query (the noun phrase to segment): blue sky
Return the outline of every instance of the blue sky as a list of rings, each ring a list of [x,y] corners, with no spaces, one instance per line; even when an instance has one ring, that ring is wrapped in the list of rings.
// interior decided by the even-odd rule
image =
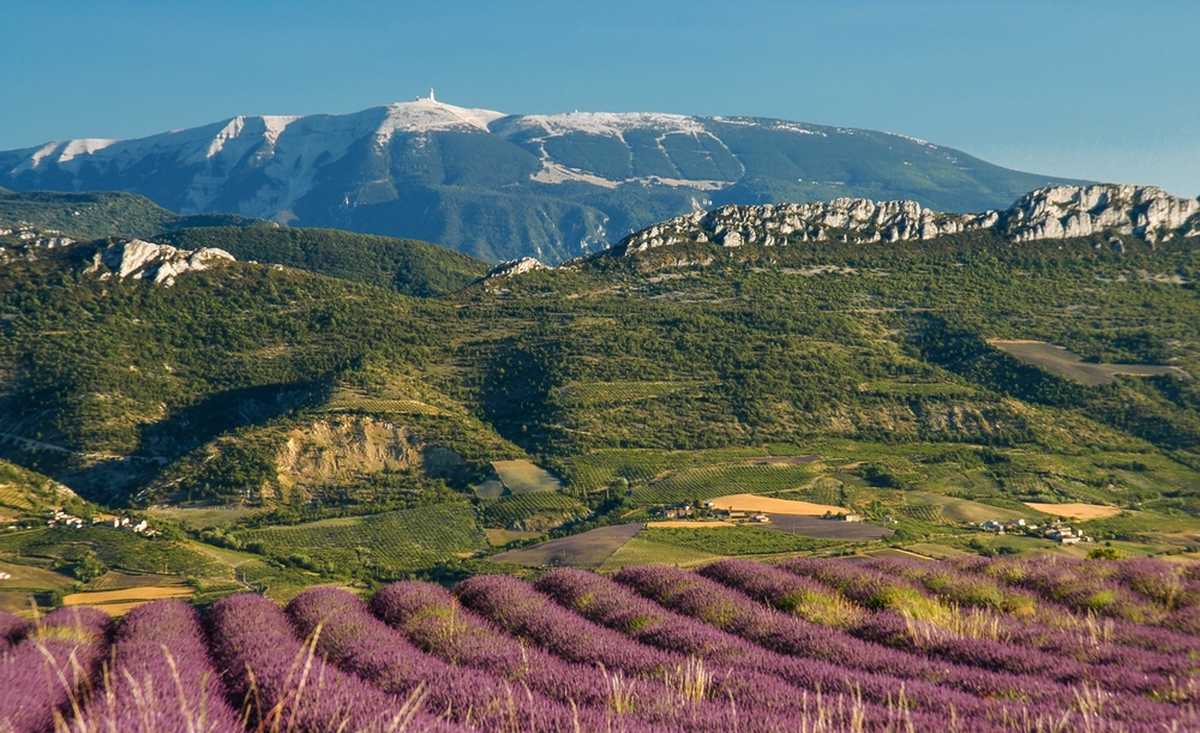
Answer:
[[[444,101],[511,112],[636,111],[756,115],[901,132],[959,148],[999,164],[1052,174],[1161,185],[1179,194],[1200,195],[1199,3],[1193,0],[989,2],[937,0],[869,2],[674,1],[369,3],[352,0],[158,2],[5,2],[0,61],[0,150],[73,137],[129,137],[215,121],[235,114],[345,112],[416,96],[434,85]]]

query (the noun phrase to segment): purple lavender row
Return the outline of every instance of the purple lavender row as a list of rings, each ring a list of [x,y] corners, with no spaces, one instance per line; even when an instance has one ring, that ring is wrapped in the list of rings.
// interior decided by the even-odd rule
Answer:
[[[959,666],[861,640],[762,605],[745,594],[697,574],[667,566],[626,568],[615,575],[616,580],[666,607],[718,627],[780,653],[823,660],[855,670],[873,672],[884,670],[897,678],[924,680],[982,697],[1013,698],[1035,701],[1052,700],[1067,691],[1051,683],[1032,682],[1018,676]]]
[[[34,733],[49,730],[59,716],[69,717],[83,705],[108,646],[109,617],[99,610],[88,608],[61,608],[49,614],[29,630],[26,636],[0,660],[0,731],[7,733]]]
[[[1095,664],[1133,666],[1148,673],[1171,676],[1190,674],[1193,666],[1188,656],[1200,654],[1200,640],[1174,631],[1110,620],[1103,622],[1076,617],[1064,607],[1050,603],[1038,604],[1033,597],[1021,590],[1005,589],[984,574],[967,575],[942,564],[892,558],[874,558],[867,562],[870,567],[889,576],[905,578],[939,599],[992,612],[1009,614],[1003,619],[1005,638],[1012,643],[1039,648],[1043,651]]]
[[[588,572],[571,569],[555,569],[536,582],[537,588],[568,608],[590,620],[623,633],[650,646],[707,660],[716,669],[728,669],[727,685],[739,680],[745,684],[732,691],[737,700],[771,708],[792,709],[802,700],[798,688],[812,692],[820,691],[835,696],[860,694],[873,706],[863,707],[868,727],[890,720],[897,692],[903,685],[908,701],[917,709],[948,716],[952,708],[960,716],[978,716],[986,711],[986,704],[976,698],[919,681],[906,681],[880,674],[859,672],[852,676],[840,665],[778,654],[696,620],[665,609],[609,579]],[[792,687],[780,689],[776,695],[768,692],[781,686],[769,681],[772,677],[785,681]],[[758,683],[765,674],[768,684]]]
[[[1200,578],[1191,577],[1185,567],[1179,564],[1151,558],[1139,558],[1116,561],[1108,564],[1113,570],[1114,577],[1125,586],[1147,599],[1170,611],[1191,607],[1200,606]]]
[[[970,686],[971,677],[979,680],[988,688],[1001,681],[1022,704],[1004,706],[999,712],[1002,720],[1017,717],[1047,725],[1054,721],[1078,717],[1080,707],[1075,700],[1081,687],[1071,688],[1040,678],[999,673],[981,668],[970,668],[956,665],[935,682],[961,689]],[[756,563],[726,561],[709,567],[708,572],[722,577],[726,581],[751,588],[757,593],[783,598],[814,590],[810,584],[784,571]],[[1105,720],[1119,728],[1144,724],[1169,725],[1193,714],[1191,710],[1183,710],[1135,695],[1125,694],[1105,708]],[[711,581],[701,577],[689,587],[685,572],[666,568],[674,577],[667,585],[678,598],[715,598],[723,586],[707,586]],[[764,632],[769,643],[788,642],[797,628],[768,622],[753,631],[760,634]],[[863,658],[875,659],[877,664],[892,664],[880,661],[880,654],[872,657],[848,657],[841,662],[847,666],[861,666]],[[736,591],[725,588],[727,595],[719,600],[726,609],[737,605]],[[749,611],[757,603],[742,595],[742,607]],[[772,612],[758,605],[769,617]],[[1086,680],[1089,691],[1095,684]],[[1111,694],[1095,692],[1109,699]]]
[[[1052,601],[1041,601],[1023,589],[1006,586],[991,577],[979,565],[973,573],[966,573],[946,563],[902,562],[893,559],[872,561],[872,565],[885,565],[884,570],[907,577],[921,584],[938,597],[964,605],[1006,612],[1018,618],[1036,619],[1066,627],[1087,628],[1086,619],[1081,619],[1065,606]],[[1153,651],[1168,657],[1182,658],[1200,653],[1200,640],[1191,635],[1157,627],[1148,627],[1108,618],[1102,626],[1107,641],[1118,646]],[[1094,646],[1095,639],[1085,639]]]
[[[322,733],[329,731],[383,732],[400,730],[457,731],[464,729],[436,719],[420,710],[418,702],[386,693],[352,675],[348,675],[316,656],[312,644],[302,642],[295,636],[285,613],[270,600],[254,594],[240,594],[217,601],[208,612],[213,656],[224,673],[226,686],[233,700],[244,702],[250,721],[263,731],[293,731],[299,733]]]
[[[18,616],[8,612],[0,611],[0,654],[6,651],[21,640],[29,626],[29,622]]]
[[[1165,613],[1113,579],[1102,563],[1053,557],[1039,557],[1036,562],[1025,560],[973,560],[960,562],[960,566],[969,573],[982,572],[1009,585],[1026,589],[1045,599],[1059,603],[1079,612],[1091,612],[1095,614],[1138,623],[1158,623],[1165,619]]]
[[[443,587],[423,582],[404,582],[390,585],[377,592],[371,602],[372,612],[386,623],[404,633],[414,645],[448,663],[477,669],[516,685],[521,685],[563,704],[593,707],[609,706],[608,680],[595,666],[570,663],[539,649],[527,647],[473,612],[465,609]]]
[[[723,678],[710,678],[708,672],[683,655],[665,652],[640,643],[607,628],[595,624],[561,607],[523,581],[507,576],[475,576],[460,583],[454,591],[463,604],[493,621],[513,635],[529,639],[548,651],[570,661],[593,664],[643,680],[662,680],[661,690],[676,707],[671,722],[683,729],[693,731],[739,731],[753,723],[754,730],[789,730],[789,722],[764,710],[756,710],[752,721],[741,719],[738,708],[730,698],[736,688],[724,689]],[[750,680],[748,684],[772,685],[781,694],[797,694],[762,675],[762,679]]]
[[[675,698],[663,684],[649,680],[614,684],[621,677],[603,671],[597,665],[569,662],[536,646],[530,647],[462,605],[441,586],[420,582],[405,582],[391,585],[376,593],[370,604],[376,615],[392,626],[403,631],[414,644],[452,664],[475,668],[515,684],[519,684],[569,706],[601,708],[621,714],[614,720],[613,731],[636,727],[633,721],[644,721],[661,730],[677,729]]]
[[[82,716],[72,721],[68,729],[73,733],[157,733],[163,731],[186,731],[190,733],[231,733],[244,730],[238,715],[226,700],[223,685],[208,655],[205,636],[197,612],[189,605],[179,600],[162,600],[136,608],[127,615],[118,628],[112,648],[111,665],[105,672],[103,692],[93,697]]]
[[[779,567],[797,577],[789,578],[779,570],[762,566],[756,572],[736,563],[719,563],[703,571],[707,576],[734,586],[776,607],[799,594],[840,593],[872,611],[861,617],[848,631],[861,639],[941,658],[956,664],[1000,671],[1016,675],[1039,677],[1065,685],[1098,684],[1109,690],[1142,694],[1165,689],[1171,684],[1166,675],[1148,672],[1128,663],[1112,666],[1091,665],[1064,655],[1043,651],[1032,644],[1026,648],[991,638],[972,638],[942,631],[942,625],[951,625],[958,612],[929,597],[906,580],[860,564],[837,560],[799,558],[782,563]],[[995,618],[996,628],[1012,629],[1001,619]],[[905,618],[896,612],[909,612],[911,617]]]
[[[957,563],[958,567],[968,573],[983,573],[1008,585],[1031,590],[1048,602],[1063,606],[1075,613],[1092,614],[1110,619],[1114,622],[1118,638],[1136,639],[1139,646],[1174,653],[1196,654],[1195,635],[1200,634],[1200,607],[1187,605],[1170,612],[1157,607],[1117,581],[1116,574],[1103,563],[1055,558],[1050,558],[1037,564],[1019,560],[970,560]],[[1174,631],[1194,638],[1187,640],[1166,633],[1147,636],[1144,630],[1156,626],[1166,632]],[[1185,575],[1190,586],[1195,580]],[[1172,644],[1178,648],[1167,648],[1163,644]]]
[[[425,709],[448,719],[483,730],[505,730],[543,732],[608,729],[612,727],[603,712],[593,708],[571,709],[523,686],[513,686],[502,679],[471,668],[453,666],[414,647],[405,636],[374,616],[363,601],[348,591],[334,588],[315,588],[300,594],[286,608],[301,635],[317,637],[317,650],[346,671],[357,675],[387,692],[407,697],[420,690],[426,691]]]

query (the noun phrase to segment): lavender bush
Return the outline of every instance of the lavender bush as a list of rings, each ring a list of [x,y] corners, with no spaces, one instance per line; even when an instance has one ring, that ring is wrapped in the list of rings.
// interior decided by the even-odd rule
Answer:
[[[108,646],[109,617],[97,609],[72,607],[57,609],[31,627],[25,637],[0,660],[0,731],[7,733],[31,733],[49,730],[59,716],[76,714],[86,703]]]
[[[104,672],[102,688],[79,717],[75,718],[68,726],[71,733],[155,733],[159,731],[186,731],[190,733],[228,733],[244,730],[237,714],[226,700],[220,679],[209,657],[206,639],[197,612],[189,605],[179,600],[162,600],[142,606],[129,613],[119,625],[112,648],[111,663]]]
[[[285,613],[271,601],[258,595],[242,594],[220,600],[208,611],[213,654],[224,674],[230,696],[243,702],[248,719],[260,729],[320,733],[334,731],[394,732],[399,731],[461,731],[458,726],[440,721],[420,710],[420,698],[404,698],[383,692],[359,678],[338,670],[315,654],[315,640],[302,641],[295,636]]]

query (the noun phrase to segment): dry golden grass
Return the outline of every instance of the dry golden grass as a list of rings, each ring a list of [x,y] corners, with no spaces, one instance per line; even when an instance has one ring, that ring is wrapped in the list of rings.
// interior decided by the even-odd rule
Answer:
[[[1108,518],[1120,513],[1122,509],[1115,507],[1083,503],[1067,503],[1057,504],[1025,502],[1025,505],[1037,511],[1054,516],[1084,521]]]
[[[647,524],[648,528],[714,528],[736,526],[734,523],[722,520],[665,520],[661,521],[654,521]]]
[[[182,585],[172,585],[168,586],[150,586],[134,587],[108,591],[92,591],[75,593],[64,596],[63,606],[91,606],[114,616],[119,616],[139,606],[152,601],[167,598],[189,598],[193,593],[193,589]]]
[[[780,499],[749,494],[735,494],[715,498],[711,500],[714,507],[731,511],[759,512],[774,514],[806,516],[821,516],[827,513],[840,514],[851,513],[848,509],[836,506],[793,500]]]

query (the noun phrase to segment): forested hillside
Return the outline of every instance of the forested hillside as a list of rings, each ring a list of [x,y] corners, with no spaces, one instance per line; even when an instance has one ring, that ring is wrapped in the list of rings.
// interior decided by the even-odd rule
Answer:
[[[234,563],[267,563],[255,576],[291,588],[317,578],[460,572],[505,547],[597,529],[616,541],[596,563],[798,551],[836,552],[870,542],[994,552],[1001,546],[971,524],[996,517],[1046,522],[1043,507],[1082,505],[1104,509],[1085,531],[1133,553],[1186,553],[1200,545],[1200,311],[1195,289],[1200,270],[1196,238],[1171,237],[1156,243],[1117,233],[1015,244],[987,231],[871,246],[833,240],[777,247],[679,243],[628,256],[595,258],[563,268],[473,280],[480,264],[413,244],[399,256],[392,241],[331,232],[254,227],[181,230],[172,235],[180,246],[222,246],[244,259],[287,262],[287,268],[241,261],[181,275],[169,286],[103,275],[89,267],[95,245],[84,243],[9,262],[0,269],[0,453],[13,464],[41,472],[103,506],[151,517]],[[733,494],[756,495],[861,513],[872,525],[857,534],[779,518],[776,523],[829,539],[788,538],[764,528],[637,529],[665,507]],[[1064,347],[1045,362],[1010,345],[1031,342]],[[393,526],[412,542],[384,547],[371,538]],[[556,555],[503,554],[498,562]],[[57,548],[23,539],[19,548]]]

